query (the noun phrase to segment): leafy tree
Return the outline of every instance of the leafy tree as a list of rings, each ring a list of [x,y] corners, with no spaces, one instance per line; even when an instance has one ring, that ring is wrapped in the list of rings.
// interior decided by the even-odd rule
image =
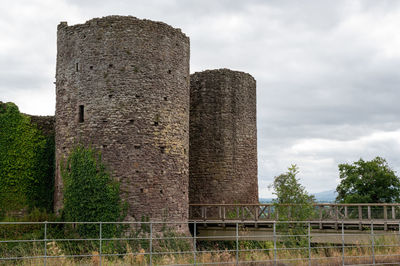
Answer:
[[[18,107],[12,103],[4,103],[0,102],[0,214],[5,214],[11,211],[17,211],[27,207],[31,209],[35,207],[44,208],[48,210],[52,209],[54,169],[54,138],[50,137],[46,138],[35,126],[31,124],[29,117],[19,112]]]
[[[289,171],[276,177],[275,176],[272,186],[274,190],[273,195],[274,193],[277,197],[273,202],[279,215],[279,220],[284,221],[300,221],[309,220],[311,215],[313,214],[313,204],[315,200],[313,195],[309,195],[305,189],[298,181],[299,180],[295,176],[299,173],[297,165],[293,165],[287,169]],[[288,208],[288,203],[297,207]]]
[[[352,164],[339,164],[339,172],[341,181],[336,190],[338,194],[336,201],[343,203],[391,203],[398,202],[400,198],[400,181],[393,170],[388,165],[385,159],[378,157],[370,161],[365,161],[362,159]]]
[[[79,145],[72,150],[67,160],[66,165],[62,165],[62,176],[64,184],[64,203],[63,216],[66,221],[89,222],[111,222],[120,220],[122,217],[123,207],[119,192],[119,183],[113,180],[109,173],[106,170],[104,165],[101,161],[101,155],[90,148],[87,149]],[[86,224],[78,226],[78,232],[83,236],[89,236],[98,235],[98,228],[94,225]],[[103,228],[103,234],[111,236],[115,234],[117,227],[109,224]]]
[[[298,181],[296,175],[299,173],[297,165],[292,165],[287,172],[274,178],[274,181],[272,187],[277,198],[273,200],[275,211],[277,214],[277,220],[282,221],[305,221],[310,220],[314,213],[314,209],[313,204],[315,200],[313,195],[309,195],[303,186]],[[292,235],[292,237],[285,237],[284,242],[285,246],[301,246],[307,244],[307,238],[300,235],[306,235],[306,228],[304,223],[277,223],[278,230],[282,233]]]

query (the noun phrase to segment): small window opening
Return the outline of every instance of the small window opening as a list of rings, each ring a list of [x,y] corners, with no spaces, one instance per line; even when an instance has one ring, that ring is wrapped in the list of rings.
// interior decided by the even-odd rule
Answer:
[[[165,96],[164,98],[163,96],[164,101],[167,101],[168,99],[169,98]]]
[[[105,120],[102,120],[103,123],[107,123],[109,121]]]
[[[134,145],[135,150],[136,149],[140,149],[142,147],[139,145]]]
[[[168,70],[168,74],[171,74],[171,70]]]
[[[154,123],[154,126],[158,126],[159,124],[158,120],[157,122],[156,120]]]
[[[112,68],[113,66],[113,64],[109,64],[109,68]]]
[[[165,152],[165,146],[161,146],[160,149],[160,151],[163,155]]]
[[[110,94],[107,96],[111,99],[113,96],[114,95]]]
[[[163,190],[160,190],[160,194],[163,194]]]
[[[93,68],[93,66],[88,67],[92,70]]]
[[[79,121],[80,123],[84,122],[84,105],[79,105]]]
[[[140,192],[143,193],[144,191],[144,189],[142,188],[140,188]]]
[[[107,145],[103,144],[105,145],[102,145],[103,148],[107,148]]]
[[[139,170],[134,171],[137,173],[139,173]]]
[[[62,147],[63,150],[67,150],[66,149],[65,145],[64,147]]]
[[[131,123],[134,123],[134,119],[130,119],[129,122],[129,123],[133,124]]]
[[[79,63],[76,63],[75,66],[76,73],[77,72],[79,71]]]

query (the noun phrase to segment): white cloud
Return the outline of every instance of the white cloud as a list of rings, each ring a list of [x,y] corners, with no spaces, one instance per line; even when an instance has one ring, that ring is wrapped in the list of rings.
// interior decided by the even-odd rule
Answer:
[[[400,171],[400,159],[397,158],[400,153],[400,129],[393,131],[377,131],[367,135],[357,137],[353,139],[339,140],[334,138],[330,139],[312,138],[300,139],[283,149],[275,150],[269,155],[262,151],[260,156],[268,158],[260,166],[260,172],[270,172],[271,176],[266,177],[272,184],[272,177],[276,176],[286,171],[288,166],[292,164],[297,164],[300,169],[299,177],[302,184],[311,192],[316,192],[333,189],[335,188],[339,181],[338,176],[338,164],[343,163],[352,163],[361,158],[366,160],[370,160],[378,156],[386,158],[395,171]],[[271,194],[264,189],[263,191],[265,197]]]

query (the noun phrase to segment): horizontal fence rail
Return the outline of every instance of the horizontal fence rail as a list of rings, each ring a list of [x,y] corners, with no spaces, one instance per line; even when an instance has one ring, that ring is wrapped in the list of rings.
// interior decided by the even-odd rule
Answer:
[[[316,244],[315,239],[326,238],[326,235],[313,225],[318,221],[272,221],[268,222],[268,230],[260,230],[254,235],[249,232],[254,228],[254,222],[236,221],[227,221],[217,224],[224,229],[217,234],[209,235],[210,225],[199,221],[181,222],[159,222],[155,221],[145,222],[0,222],[0,264],[9,262],[28,261],[28,264],[58,265],[70,260],[69,264],[90,264],[99,265],[112,263],[142,265],[247,265],[279,265],[283,263],[287,265],[375,265],[389,264],[400,261],[400,230],[385,232],[371,220],[368,228],[362,233],[347,232],[344,220],[339,222],[335,231],[328,234],[339,242]],[[365,239],[361,242],[348,245],[348,239]]]

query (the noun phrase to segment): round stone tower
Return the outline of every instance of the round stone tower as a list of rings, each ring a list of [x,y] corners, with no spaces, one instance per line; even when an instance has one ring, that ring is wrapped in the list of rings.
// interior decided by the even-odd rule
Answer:
[[[241,203],[258,203],[257,154],[256,100],[256,81],[252,76],[246,73],[224,69],[209,70],[191,75],[190,96],[190,146],[189,165],[190,171],[189,193],[190,203]]]
[[[128,219],[147,217],[154,220],[165,218],[170,221],[184,221],[188,219],[188,163],[189,141],[189,38],[178,29],[173,28],[164,23],[142,20],[129,16],[110,16],[90,20],[83,24],[70,26],[65,21],[58,25],[57,44],[56,99],[56,165],[55,210],[62,208],[63,194],[63,183],[60,174],[60,162],[66,158],[76,143],[92,146],[102,152],[102,159],[111,171],[114,178],[120,182],[121,197],[128,203]]]

